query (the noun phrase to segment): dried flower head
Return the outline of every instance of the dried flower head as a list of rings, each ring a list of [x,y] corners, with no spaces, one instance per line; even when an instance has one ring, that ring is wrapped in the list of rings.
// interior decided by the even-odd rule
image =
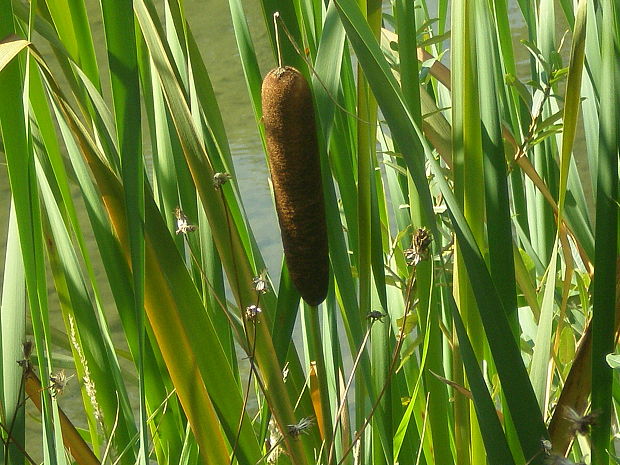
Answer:
[[[177,220],[177,227],[176,234],[181,234],[179,233],[187,234],[188,232],[192,232],[196,230],[197,226],[189,223],[187,217],[184,212],[179,208],[181,207],[176,207],[174,211],[175,216]]]
[[[53,396],[55,397],[63,394],[69,380],[73,378],[76,375],[66,376],[64,369],[61,369],[56,372],[50,375],[50,381],[51,383],[49,388]]]
[[[251,305],[251,306],[246,307],[245,313],[246,319],[251,321],[255,321],[258,315],[258,314],[263,313],[262,312],[261,308],[255,305]]]
[[[287,425],[288,434],[294,438],[298,438],[302,434],[308,434],[308,429],[313,425],[313,421],[311,417],[307,417],[300,419],[298,423],[290,425]]]
[[[548,456],[551,455],[552,449],[552,444],[550,440],[543,438],[540,441],[541,447],[544,454]]]
[[[23,359],[16,362],[21,367],[26,370],[31,367],[30,359],[33,347],[33,344],[31,340],[26,340],[22,345]]]
[[[562,412],[564,417],[570,424],[569,430],[570,428],[571,433],[576,434],[585,435],[589,433],[590,429],[596,422],[598,415],[597,413],[592,413],[585,415],[581,415],[575,410],[569,406],[564,406]]]
[[[228,173],[218,172],[217,171],[214,175],[213,179],[213,183],[216,188],[219,188],[229,180],[233,177]]]
[[[369,312],[367,316],[367,319],[371,321],[373,323],[377,321],[383,322],[383,318],[387,316],[387,314],[385,314],[377,310],[372,310],[374,311]]]
[[[258,294],[266,294],[269,290],[269,285],[267,279],[267,271],[263,270],[259,275],[253,278],[252,283],[253,281],[253,286],[255,290]]]
[[[411,265],[415,266],[422,261],[429,259],[430,249],[430,245],[432,241],[432,237],[429,230],[424,227],[416,230],[413,235],[411,248],[405,250],[404,252],[407,262]]]

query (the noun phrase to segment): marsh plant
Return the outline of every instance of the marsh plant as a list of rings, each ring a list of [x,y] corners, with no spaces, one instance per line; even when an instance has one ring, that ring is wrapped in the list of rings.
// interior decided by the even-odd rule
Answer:
[[[610,365],[618,329],[618,179],[620,88],[620,9],[614,0],[518,0],[512,7],[524,30],[510,26],[507,0],[374,1],[259,0],[265,21],[252,30],[269,39],[273,55],[262,70],[241,0],[227,2],[250,104],[265,152],[277,145],[287,157],[313,150],[312,174],[288,158],[271,174],[278,208],[283,210],[281,184],[293,182],[292,212],[305,200],[321,199],[305,224],[295,223],[284,239],[304,262],[269,270],[251,228],[228,135],[202,54],[210,44],[197,44],[194,23],[179,0],[107,0],[89,11],[82,0],[0,0],[0,123],[5,170],[12,195],[1,204],[7,213],[1,316],[0,436],[2,464],[91,464],[364,464],[493,465],[617,463],[612,440],[617,431],[617,373]],[[261,84],[267,70],[282,66],[305,88],[276,111],[314,113],[314,125],[274,141],[272,119],[263,118]],[[121,338],[111,332],[111,317],[120,322]],[[105,54],[96,55],[94,43],[105,44]],[[80,406],[65,414],[70,397]]]

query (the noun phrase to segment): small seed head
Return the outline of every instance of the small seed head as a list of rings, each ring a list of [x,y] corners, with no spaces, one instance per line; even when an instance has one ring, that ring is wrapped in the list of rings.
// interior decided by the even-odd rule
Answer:
[[[301,419],[297,424],[287,425],[288,434],[294,438],[298,438],[302,434],[308,434],[308,429],[313,425],[313,421],[311,417],[306,417]]]
[[[215,173],[213,179],[213,183],[216,188],[219,188],[231,179],[233,177],[228,173],[220,172],[216,172],[218,173]]]
[[[413,235],[411,248],[405,250],[404,252],[407,262],[411,265],[415,266],[422,261],[428,259],[430,254],[430,245],[432,241],[432,237],[429,230],[426,228],[418,228]]]
[[[69,380],[75,376],[74,374],[70,376],[66,376],[64,369],[61,369],[56,372],[50,375],[50,380],[51,384],[49,388],[51,392],[53,397],[56,397],[63,394]]]
[[[267,271],[263,270],[259,275],[253,278],[253,284],[255,291],[259,294],[266,294],[269,290],[269,285],[267,279]]]
[[[540,442],[543,451],[547,456],[551,455],[552,449],[552,444],[550,440],[542,438]]]
[[[187,234],[188,232],[192,232],[196,230],[197,226],[189,223],[188,219],[185,213],[177,206],[174,211],[175,216],[177,220],[177,227],[176,234],[181,234],[179,233]]]
[[[251,306],[246,307],[245,314],[247,320],[251,321],[255,321],[258,315],[258,314],[263,313],[262,312],[261,308],[255,305],[251,305]]]
[[[372,310],[374,311],[369,312],[366,318],[372,322],[374,322],[378,321],[383,322],[383,318],[387,316],[387,314],[385,314],[377,310]]]

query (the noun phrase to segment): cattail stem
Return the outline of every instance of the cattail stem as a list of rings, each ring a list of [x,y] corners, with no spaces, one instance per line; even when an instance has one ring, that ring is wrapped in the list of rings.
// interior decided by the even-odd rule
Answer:
[[[278,11],[273,14],[274,28],[275,36],[275,40],[277,52],[278,63],[278,67],[282,67],[282,60],[280,44],[279,39],[279,31],[277,21],[280,15]]]

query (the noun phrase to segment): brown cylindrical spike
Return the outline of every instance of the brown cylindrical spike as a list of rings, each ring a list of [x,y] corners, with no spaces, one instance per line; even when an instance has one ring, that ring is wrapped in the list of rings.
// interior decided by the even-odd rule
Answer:
[[[327,236],[318,147],[312,98],[307,81],[297,69],[288,66],[273,69],[265,77],[262,86],[262,104],[267,146],[277,211],[286,261],[292,281],[305,301],[311,305],[319,305],[327,295],[329,266]]]

